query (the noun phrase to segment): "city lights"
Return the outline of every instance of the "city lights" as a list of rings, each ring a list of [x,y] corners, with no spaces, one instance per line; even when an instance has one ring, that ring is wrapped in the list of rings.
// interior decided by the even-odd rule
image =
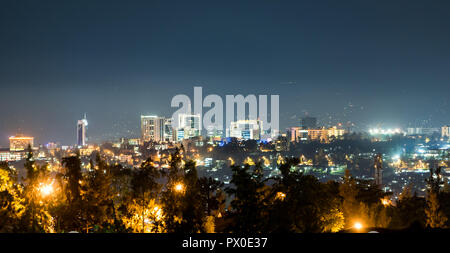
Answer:
[[[205,251],[268,250],[277,252],[277,241],[299,237],[293,244],[295,251],[323,251],[323,246],[361,251],[378,245],[381,253],[391,248],[378,241],[393,236],[392,241],[404,251],[404,246],[422,241],[427,246],[445,245],[446,234],[450,231],[450,44],[450,1],[232,1],[107,1],[91,0],[87,3],[75,1],[6,1],[0,5],[0,90],[3,110],[0,121],[0,240],[17,251],[23,245],[40,246],[37,241],[28,243],[17,238],[7,239],[8,234],[71,233],[84,233],[73,240],[64,235],[62,248],[51,241],[45,249],[110,252],[107,247],[125,246],[126,251],[134,251],[133,246],[156,252],[156,243],[166,243],[163,252],[191,248],[196,252]],[[356,246],[352,240],[326,243],[312,239],[318,233],[320,238],[371,237],[368,233],[381,233],[373,241],[361,240],[363,247]],[[111,238],[111,242],[94,243],[98,249],[75,245],[91,237]],[[425,241],[426,237],[435,238],[437,234],[445,237],[437,243]],[[131,239],[134,233],[162,234],[157,236],[145,234],[138,240]],[[399,234],[406,235],[406,243],[401,242]],[[129,242],[117,243],[120,236]],[[303,244],[312,241],[312,248]]]
[[[355,222],[353,226],[353,228],[355,228],[357,230],[361,230],[363,227],[362,223],[358,222]]]
[[[390,129],[392,128],[386,129],[379,128],[375,128],[373,129],[369,129],[369,133],[372,135],[388,135],[401,134],[403,133],[401,129],[400,128]]]
[[[383,206],[390,206],[392,204],[391,200],[387,199],[388,198],[384,198],[380,200],[382,201],[381,202]]]
[[[286,194],[282,192],[277,192],[276,197],[276,199],[283,200],[286,198]]]
[[[46,197],[50,195],[54,192],[54,189],[52,184],[46,184],[40,183],[38,188],[40,193],[43,197]]]
[[[179,193],[180,193],[184,192],[185,188],[185,187],[183,183],[176,183],[174,186],[174,190]]]

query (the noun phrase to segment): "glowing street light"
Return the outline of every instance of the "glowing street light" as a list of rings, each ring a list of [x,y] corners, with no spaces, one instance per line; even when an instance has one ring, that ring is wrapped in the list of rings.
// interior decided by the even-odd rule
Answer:
[[[354,228],[357,230],[361,230],[363,227],[363,225],[359,222],[355,222],[354,224]]]
[[[384,198],[380,200],[382,201],[381,202],[383,206],[390,206],[391,205],[391,201],[389,199],[385,198]]]
[[[40,194],[44,197],[46,197],[50,195],[54,192],[54,188],[53,188],[52,184],[42,184],[41,182],[39,189]]]
[[[184,184],[180,183],[176,183],[178,184],[175,184],[174,189],[176,192],[183,192],[185,187]]]
[[[277,192],[276,197],[276,199],[283,200],[285,199],[286,195],[285,193],[281,192]]]

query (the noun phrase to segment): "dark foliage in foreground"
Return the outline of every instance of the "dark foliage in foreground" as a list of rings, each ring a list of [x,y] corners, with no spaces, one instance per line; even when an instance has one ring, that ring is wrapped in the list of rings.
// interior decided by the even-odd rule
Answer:
[[[183,160],[183,150],[176,150],[171,156],[169,169],[156,168],[151,160],[147,160],[138,168],[128,169],[106,163],[99,155],[83,169],[78,155],[62,158],[64,170],[51,174],[47,166],[37,167],[30,152],[25,164],[27,175],[23,183],[19,183],[17,176],[7,163],[0,163],[0,232],[7,232],[116,232],[133,232],[137,233],[168,232],[195,233],[199,232],[268,233],[276,232],[311,233],[350,231],[355,232],[356,226],[362,226],[361,231],[370,227],[374,227],[388,231],[405,229],[444,228],[449,227],[450,203],[450,193],[443,184],[439,168],[430,171],[428,198],[417,197],[407,186],[396,201],[391,201],[390,193],[385,193],[371,181],[357,180],[347,171],[341,183],[333,181],[323,183],[313,176],[304,174],[295,169],[300,160],[285,158],[279,166],[279,176],[264,179],[261,164],[237,166],[232,166],[232,180],[228,187],[212,178],[198,177],[195,162]]]

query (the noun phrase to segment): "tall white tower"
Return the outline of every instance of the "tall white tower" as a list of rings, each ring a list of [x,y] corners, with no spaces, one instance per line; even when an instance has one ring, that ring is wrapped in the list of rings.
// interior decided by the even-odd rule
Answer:
[[[80,120],[78,120],[77,127],[77,145],[80,146],[85,146],[87,141],[87,130],[88,122],[86,118],[86,114],[84,114],[84,118]]]

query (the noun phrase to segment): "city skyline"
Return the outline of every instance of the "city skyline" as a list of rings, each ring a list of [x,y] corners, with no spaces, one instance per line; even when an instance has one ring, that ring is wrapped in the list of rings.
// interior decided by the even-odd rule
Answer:
[[[79,147],[95,144],[110,143],[123,139],[139,139],[141,143],[152,141],[159,143],[179,143],[185,140],[201,136],[215,140],[225,140],[231,137],[244,140],[252,139],[260,141],[274,141],[280,137],[286,137],[291,141],[307,141],[311,139],[321,141],[329,142],[328,137],[334,136],[341,137],[345,134],[364,134],[368,136],[385,136],[387,137],[395,135],[408,136],[430,136],[437,135],[443,138],[450,137],[450,124],[445,124],[439,127],[404,127],[386,128],[379,125],[369,129],[364,129],[360,131],[355,131],[352,126],[340,123],[336,125],[317,124],[317,118],[310,115],[301,117],[298,123],[290,126],[284,129],[275,130],[274,134],[265,134],[262,128],[260,120],[237,120],[231,122],[231,127],[221,130],[206,128],[199,130],[198,122],[194,127],[194,120],[188,124],[184,123],[176,128],[172,124],[173,118],[160,115],[140,115],[139,132],[132,135],[117,135],[108,139],[99,140],[94,137],[94,141],[88,141],[87,127],[88,123],[87,118],[85,113],[82,119],[77,121],[76,132],[76,139],[74,142],[64,143],[57,141],[37,142],[38,145],[57,145]],[[22,132],[18,132],[15,136],[9,136],[9,140],[16,138],[36,138],[32,135],[25,136]],[[179,119],[186,117],[196,117],[201,121],[203,116],[197,115],[179,114]],[[259,125],[257,129],[257,134],[248,133],[243,129],[254,128],[255,124]],[[240,124],[244,124],[244,128],[238,130]],[[7,146],[0,145],[0,149]],[[184,132],[189,130],[189,135]],[[185,128],[190,125],[187,130]]]
[[[311,2],[297,2],[285,1],[279,4],[264,2],[255,5],[245,1],[228,5],[203,1],[193,3],[173,2],[137,2],[124,7],[120,1],[95,1],[71,3],[52,1],[19,3],[5,0],[1,7],[0,46],[0,93],[12,95],[4,96],[0,103],[4,110],[0,124],[0,146],[6,146],[8,137],[21,133],[35,136],[37,143],[56,142],[71,144],[74,139],[74,124],[85,111],[90,117],[90,139],[98,142],[121,136],[139,136],[139,115],[171,115],[170,100],[177,93],[191,94],[193,86],[202,85],[206,92],[224,96],[228,94],[280,94],[280,130],[296,125],[302,116],[309,115],[317,117],[321,125],[330,125],[350,121],[361,131],[380,125],[387,127],[439,127],[450,122],[448,93],[450,78],[446,72],[450,64],[449,34],[441,32],[450,29],[450,19],[445,10],[449,3],[443,0],[433,4],[421,1],[374,1],[362,4],[357,1],[347,1],[337,4],[329,1]]]
[[[386,250],[388,240],[405,252],[405,246],[441,245],[450,227],[450,0],[229,0],[225,1],[187,0],[1,0],[0,5],[0,217],[0,238],[9,246],[26,241],[60,250],[74,246],[85,250],[84,242],[95,243],[101,252],[122,245],[128,250],[140,244],[153,251],[159,245],[166,251],[185,249],[219,251],[277,250],[278,246],[322,250],[329,245],[331,253],[345,240],[345,248],[361,250],[372,244]]]

